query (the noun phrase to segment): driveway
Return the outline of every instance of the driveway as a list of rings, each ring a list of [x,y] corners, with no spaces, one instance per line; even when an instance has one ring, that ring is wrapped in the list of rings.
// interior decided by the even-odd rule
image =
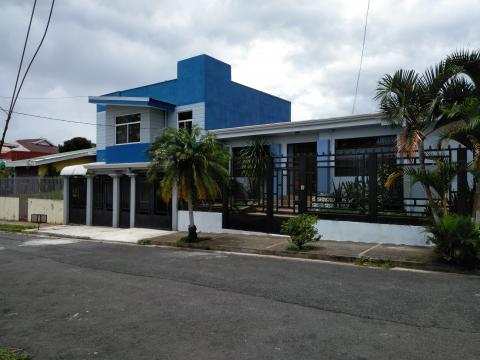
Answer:
[[[383,270],[314,261],[284,259],[256,256],[102,243],[65,239],[49,240],[31,236],[0,234],[0,345],[24,348],[34,355],[34,359],[346,359],[480,359],[480,278],[476,276],[392,270]]]

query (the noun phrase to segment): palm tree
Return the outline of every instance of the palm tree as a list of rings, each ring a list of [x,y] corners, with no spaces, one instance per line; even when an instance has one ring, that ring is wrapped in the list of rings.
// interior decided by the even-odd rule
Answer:
[[[250,197],[251,196],[259,198],[261,186],[264,184],[267,174],[269,164],[272,160],[272,156],[269,147],[263,138],[256,138],[249,142],[247,146],[243,147],[240,152],[240,156],[239,160],[243,175],[247,177]]]
[[[418,152],[419,172],[426,173],[425,159],[426,161],[424,140],[441,113],[441,107],[443,96],[447,88],[449,78],[451,78],[450,70],[445,65],[444,61],[437,65],[420,74],[413,70],[397,70],[393,75],[387,74],[378,82],[375,99],[380,102],[380,110],[391,124],[403,128],[396,143],[399,153],[407,155],[408,159],[413,159],[415,152]],[[439,215],[435,208],[433,195],[430,187],[422,183],[435,222],[439,222]]]
[[[158,173],[164,173],[159,187],[162,198],[166,201],[171,201],[173,188],[177,186],[179,198],[187,202],[189,215],[188,241],[197,241],[196,227],[194,221],[193,207],[196,200],[216,199],[221,193],[220,183],[226,180],[228,173],[229,152],[217,140],[214,135],[210,134],[201,135],[201,130],[195,126],[191,131],[180,129],[167,128],[162,135],[157,138],[150,148],[149,153],[153,159],[148,171],[150,179],[155,179]]]
[[[461,50],[453,53],[447,57],[445,64],[453,74],[451,82],[454,86],[450,86],[444,100],[444,115],[439,121],[436,127],[441,129],[441,141],[445,142],[449,140],[454,140],[463,145],[473,153],[473,159],[470,170],[475,179],[475,191],[472,217],[478,224],[480,221],[480,50],[475,51]]]

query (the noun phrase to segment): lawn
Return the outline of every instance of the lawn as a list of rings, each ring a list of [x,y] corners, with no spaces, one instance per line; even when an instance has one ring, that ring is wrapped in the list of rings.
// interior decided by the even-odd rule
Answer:
[[[23,224],[5,223],[0,223],[0,231],[15,232],[21,232],[25,230],[32,229],[34,229],[38,226],[31,224]],[[1,358],[0,356],[0,360],[4,360]]]

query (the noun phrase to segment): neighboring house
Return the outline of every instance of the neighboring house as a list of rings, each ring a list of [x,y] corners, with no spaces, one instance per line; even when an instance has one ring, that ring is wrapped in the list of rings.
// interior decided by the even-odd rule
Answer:
[[[67,166],[84,164],[94,162],[96,159],[96,148],[91,148],[89,149],[85,149],[68,152],[58,153],[22,160],[10,161],[5,162],[5,167],[14,169],[13,173],[15,177],[38,176],[42,177],[47,176],[58,176],[63,168]]]
[[[14,161],[32,158],[40,156],[58,153],[58,147],[54,145],[45,138],[37,138],[35,139],[24,139],[16,140],[15,143],[11,143],[5,144],[1,151],[0,159]]]
[[[299,178],[289,159],[302,154],[309,154],[316,158],[308,174],[310,198],[304,205],[314,208],[333,196],[337,179],[341,177],[355,179],[360,175],[366,176],[359,164],[366,167],[365,154],[374,152],[395,153],[395,143],[399,130],[388,125],[379,114],[370,114],[292,122],[290,102],[231,81],[231,66],[204,54],[177,62],[177,79],[89,98],[89,102],[97,105],[97,161],[91,164],[67,167],[61,173],[65,178],[65,218],[67,222],[119,227],[154,227],[185,229],[185,213],[178,211],[175,193],[171,204],[165,204],[158,195],[158,182],[151,184],[145,176],[149,164],[148,148],[165,127],[190,128],[195,125],[214,134],[237,156],[242,147],[257,136],[266,140],[272,154],[285,160],[275,168],[273,190],[277,208],[282,207],[295,214],[301,199]],[[222,230],[222,213],[200,217],[198,227],[202,230]],[[339,166],[340,162],[332,154],[344,155],[347,166]],[[411,236],[410,231],[397,230],[399,238]],[[242,175],[233,167],[232,174],[241,182]],[[364,154],[363,162],[348,154]],[[264,220],[258,217],[261,229],[266,229]],[[391,242],[406,243],[400,239]]]

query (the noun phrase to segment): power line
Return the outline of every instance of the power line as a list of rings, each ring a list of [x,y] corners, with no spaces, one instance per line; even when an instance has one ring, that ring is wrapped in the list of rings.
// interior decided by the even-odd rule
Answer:
[[[29,36],[32,22],[33,20],[37,0],[34,0],[34,2],[27,32],[22,53],[21,59],[18,70],[15,84],[12,96],[11,98],[10,107],[8,111],[4,129],[2,135],[0,142],[0,149],[3,148],[4,143],[7,130],[11,119],[12,113],[21,90],[23,86],[24,82],[33,62],[37,55],[43,43],[49,28],[53,11],[55,0],[52,1],[49,14],[45,28],[42,37],[33,54],[21,79],[20,84],[17,84],[19,80]]]
[[[25,100],[48,100],[67,99],[86,98],[88,98],[88,96],[84,95],[80,95],[76,96],[72,96],[56,97],[18,97],[18,99]],[[12,97],[10,96],[0,96],[0,98],[8,99],[12,99]]]
[[[370,4],[370,0],[368,0],[366,13],[365,20],[363,38],[361,54],[359,68],[357,77],[356,82],[354,98],[352,109],[352,115],[354,114],[358,92],[359,84],[361,73],[363,62],[364,52],[366,40],[367,28],[368,23],[368,19]]]

